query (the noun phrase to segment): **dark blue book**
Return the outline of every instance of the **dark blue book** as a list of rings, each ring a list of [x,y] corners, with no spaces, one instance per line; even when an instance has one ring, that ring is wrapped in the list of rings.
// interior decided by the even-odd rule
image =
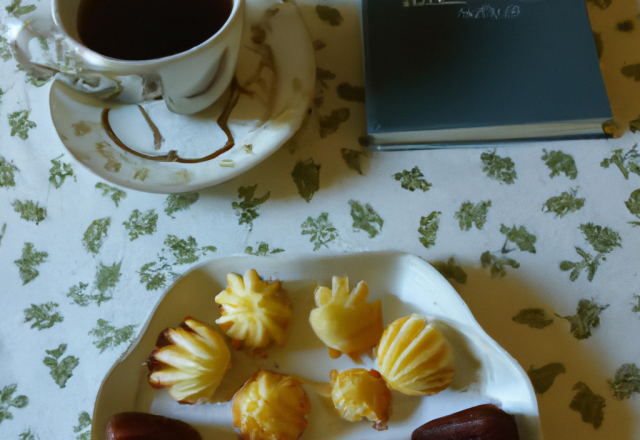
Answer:
[[[612,115],[600,69],[598,57],[584,0],[474,0],[464,1],[442,0],[361,0],[365,72],[367,129],[371,147],[380,149],[425,148],[450,144],[479,144],[503,141],[596,137],[605,136],[602,126]]]

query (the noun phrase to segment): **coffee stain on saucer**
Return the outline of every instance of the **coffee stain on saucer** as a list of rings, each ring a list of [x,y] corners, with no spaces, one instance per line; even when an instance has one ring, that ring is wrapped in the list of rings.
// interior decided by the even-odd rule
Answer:
[[[205,162],[214,159],[232,148],[235,144],[233,135],[228,125],[228,120],[232,111],[238,102],[241,93],[250,93],[238,85],[235,77],[231,84],[231,95],[222,113],[216,121],[227,137],[227,141],[224,146],[216,150],[212,153],[206,156],[199,158],[180,158],[176,150],[170,150],[166,155],[150,155],[142,153],[131,148],[122,142],[115,133],[112,128],[109,121],[110,108],[104,108],[101,115],[101,122],[103,128],[111,140],[119,147],[131,154],[144,159],[159,162],[173,162],[191,164]],[[142,112],[154,135],[154,145],[157,150],[162,142],[162,137],[159,130],[142,107],[138,106]]]
[[[142,106],[138,105],[138,107],[149,126],[152,131],[154,139],[154,147],[157,151],[160,149],[163,138],[159,130],[156,126],[151,119],[148,114]]]
[[[87,123],[88,122],[83,120],[76,123],[72,124],[72,126],[74,130],[74,135],[78,137],[82,136],[91,132],[92,130],[92,126]]]
[[[110,149],[111,145],[106,142],[99,142],[95,144],[96,151],[103,157],[107,160],[104,167],[107,171],[116,172],[116,173],[120,171],[122,164],[118,162],[113,153]]]

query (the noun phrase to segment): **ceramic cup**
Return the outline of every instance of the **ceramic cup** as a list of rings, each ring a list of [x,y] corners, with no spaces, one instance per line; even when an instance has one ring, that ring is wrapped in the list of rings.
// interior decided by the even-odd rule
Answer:
[[[209,106],[221,96],[232,80],[239,50],[244,14],[244,0],[232,0],[232,12],[223,27],[206,41],[184,52],[156,59],[136,61],[114,59],[100,54],[86,47],[79,38],[77,22],[80,0],[53,0],[53,20],[57,28],[65,37],[65,42],[76,66],[80,66],[72,73],[61,71],[57,73],[56,78],[76,89],[104,100],[113,100],[133,104],[144,102],[162,96],[169,110],[179,114],[192,114]],[[113,30],[117,31],[116,23]]]

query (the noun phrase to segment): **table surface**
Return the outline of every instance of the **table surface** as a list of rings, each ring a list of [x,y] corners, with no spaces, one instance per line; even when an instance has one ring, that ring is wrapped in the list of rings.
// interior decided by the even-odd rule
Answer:
[[[252,170],[214,187],[183,195],[149,194],[117,187],[95,176],[73,159],[57,136],[48,110],[50,82],[41,84],[19,69],[4,39],[0,39],[0,379],[0,437],[4,439],[88,439],[96,393],[105,374],[133,340],[161,295],[176,277],[207,259],[249,254],[265,256],[281,252],[311,255],[390,250],[409,252],[439,265],[486,331],[528,370],[536,388],[543,430],[546,439],[640,439],[640,291],[638,273],[640,241],[640,154],[635,146],[640,136],[628,130],[640,113],[640,28],[637,3],[630,0],[590,0],[587,4],[596,38],[602,45],[602,68],[617,124],[616,139],[568,141],[443,150],[372,153],[358,143],[365,130],[364,104],[339,91],[364,86],[357,1],[320,3],[343,18],[334,26],[315,10],[316,2],[297,2],[315,43],[317,68],[330,73],[319,88],[324,99],[290,142]],[[1,0],[0,21],[15,15],[28,20],[49,12],[49,0]],[[343,107],[351,114],[334,132],[320,136],[320,119]],[[308,187],[303,185],[294,169],[300,170]]]

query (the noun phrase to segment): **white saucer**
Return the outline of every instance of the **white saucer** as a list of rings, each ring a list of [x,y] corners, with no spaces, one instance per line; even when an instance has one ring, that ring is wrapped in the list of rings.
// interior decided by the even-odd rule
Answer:
[[[218,102],[198,114],[186,116],[170,113],[162,100],[141,105],[108,105],[57,82],[53,84],[50,94],[50,109],[53,123],[64,145],[77,160],[104,179],[124,187],[155,193],[176,193],[196,190],[226,181],[258,164],[285,143],[299,128],[310,106],[315,86],[315,62],[312,44],[308,31],[295,5],[274,0],[249,0],[246,4],[244,28],[236,73],[237,87],[232,86]],[[227,123],[235,145],[223,152],[228,137],[217,120],[225,110],[231,110]],[[230,105],[235,95],[237,99],[235,106]],[[107,133],[109,125],[114,133]],[[104,125],[103,116],[109,122]]]

